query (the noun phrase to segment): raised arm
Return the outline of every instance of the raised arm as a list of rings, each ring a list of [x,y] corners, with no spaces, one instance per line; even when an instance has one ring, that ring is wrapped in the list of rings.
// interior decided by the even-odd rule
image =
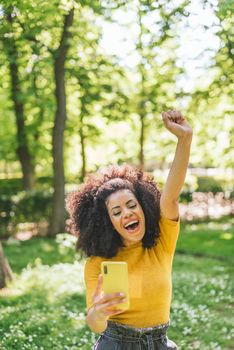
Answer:
[[[165,127],[172,133],[176,136],[178,140],[175,155],[167,178],[166,183],[162,192],[160,203],[160,210],[162,215],[168,218],[173,220],[177,220],[179,215],[179,208],[178,201],[181,190],[183,186],[184,182],[189,161],[190,148],[192,139],[192,129],[188,122],[185,119],[179,111],[175,111],[162,112],[162,117]]]

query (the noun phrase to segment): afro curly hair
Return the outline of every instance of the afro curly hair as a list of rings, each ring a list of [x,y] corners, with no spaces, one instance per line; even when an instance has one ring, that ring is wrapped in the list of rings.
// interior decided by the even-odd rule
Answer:
[[[120,166],[114,165],[108,167],[96,174],[90,175],[85,183],[80,187],[78,191],[71,193],[67,198],[67,210],[70,216],[70,231],[78,237],[76,248],[87,256],[96,256],[108,258],[114,257],[117,253],[119,248],[123,246],[120,234],[114,228],[109,217],[105,202],[108,196],[117,191],[124,189],[128,189],[135,195],[143,210],[145,217],[145,234],[142,240],[143,247],[150,248],[155,245],[159,236],[160,200],[160,192],[155,182],[152,177],[140,170],[126,164]]]

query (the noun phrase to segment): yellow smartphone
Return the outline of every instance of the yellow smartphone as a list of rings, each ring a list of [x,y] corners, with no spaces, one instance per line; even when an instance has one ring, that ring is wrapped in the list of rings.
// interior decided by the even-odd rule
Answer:
[[[103,290],[105,294],[116,293],[123,292],[126,298],[126,302],[120,303],[117,307],[122,310],[126,310],[128,309],[130,304],[129,300],[129,296],[128,273],[128,266],[126,262],[119,262],[103,261],[101,264],[101,271],[103,278]]]

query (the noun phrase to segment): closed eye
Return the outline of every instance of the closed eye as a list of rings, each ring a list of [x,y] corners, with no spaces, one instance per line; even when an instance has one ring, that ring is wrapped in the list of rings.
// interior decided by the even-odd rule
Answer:
[[[132,209],[136,208],[137,204],[133,204],[128,206],[131,210]],[[116,212],[112,214],[115,216],[117,216],[121,214],[121,212]]]

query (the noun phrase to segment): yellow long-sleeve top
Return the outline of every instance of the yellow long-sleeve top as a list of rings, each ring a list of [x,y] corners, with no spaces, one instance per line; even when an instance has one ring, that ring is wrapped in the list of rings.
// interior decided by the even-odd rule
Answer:
[[[123,312],[110,318],[113,321],[139,328],[155,326],[169,321],[171,299],[172,297],[172,280],[171,275],[173,258],[179,233],[180,224],[179,221],[173,221],[161,216],[159,223],[160,229],[160,236],[155,247],[145,249],[140,242],[127,247],[121,247],[115,257],[109,259],[98,257],[91,257],[87,259],[85,266],[84,275],[86,287],[86,292],[87,310],[92,304],[92,296],[97,286],[98,276],[101,272],[101,261],[125,261],[128,263],[129,283],[130,308]]]

